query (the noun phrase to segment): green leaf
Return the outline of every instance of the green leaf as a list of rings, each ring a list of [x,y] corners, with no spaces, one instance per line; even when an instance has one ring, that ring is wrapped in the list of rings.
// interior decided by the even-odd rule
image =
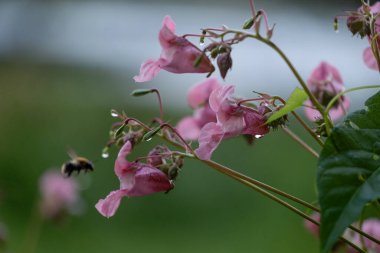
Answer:
[[[318,179],[319,203],[321,207],[321,252],[328,253],[347,227],[358,219],[363,208],[367,203],[380,198],[380,112],[380,92],[375,95],[366,101],[367,108],[356,112],[348,116],[344,123],[334,128],[331,134],[326,141],[325,145],[321,153],[318,165]]]
[[[131,93],[132,96],[143,96],[147,94],[151,93],[154,91],[151,89],[135,89],[137,90],[133,90]]]
[[[305,91],[304,90],[297,87],[293,91],[287,101],[285,106],[280,109],[270,116],[266,123],[268,124],[269,123],[293,111],[297,108],[301,106],[302,106],[303,103],[308,97]]]

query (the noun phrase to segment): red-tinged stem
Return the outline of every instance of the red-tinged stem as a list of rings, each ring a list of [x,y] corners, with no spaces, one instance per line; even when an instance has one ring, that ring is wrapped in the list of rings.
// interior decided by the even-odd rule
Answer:
[[[178,132],[176,132],[178,131],[169,124],[165,123],[161,125],[161,128],[167,127],[168,128],[178,137],[185,146],[186,148],[186,152],[190,152],[192,154],[196,156],[196,155],[193,149],[192,148],[183,138]]]
[[[159,89],[152,89],[152,91],[156,93],[158,98],[159,105],[160,111],[160,117],[161,121],[164,121],[164,118],[163,105],[160,93],[158,90]]]
[[[214,36],[208,35],[191,34],[186,34],[182,35],[183,38],[190,37],[196,37],[201,38],[199,37],[208,38],[214,38]]]

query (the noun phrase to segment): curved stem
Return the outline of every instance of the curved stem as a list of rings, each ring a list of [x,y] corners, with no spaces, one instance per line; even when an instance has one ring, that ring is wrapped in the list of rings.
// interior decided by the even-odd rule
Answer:
[[[380,88],[380,85],[369,85],[367,86],[363,86],[351,88],[341,92],[334,96],[330,101],[326,107],[326,108],[323,114],[324,116],[325,117],[329,112],[339,98],[343,96],[343,95],[353,91],[365,89],[378,88]]]
[[[152,91],[156,93],[158,98],[159,105],[160,111],[160,118],[162,122],[164,119],[163,107],[162,100],[160,95],[160,91],[159,93],[158,89],[152,89]]]

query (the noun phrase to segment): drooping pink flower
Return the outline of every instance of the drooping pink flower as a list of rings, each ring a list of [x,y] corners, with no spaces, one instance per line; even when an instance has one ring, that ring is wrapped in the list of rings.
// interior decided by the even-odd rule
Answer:
[[[79,198],[78,190],[78,186],[76,182],[73,178],[63,177],[59,171],[51,170],[44,173],[41,178],[39,184],[42,198],[40,206],[42,215],[47,218],[56,218],[64,212],[69,211],[77,202]]]
[[[141,66],[139,75],[135,76],[134,79],[137,82],[144,82],[152,80],[157,75],[161,69],[174,73],[205,73],[212,72],[214,68],[209,59],[204,55],[198,66],[194,66],[195,61],[203,54],[202,51],[186,39],[175,35],[175,30],[176,26],[174,22],[169,16],[164,16],[163,25],[159,33],[159,41],[162,47],[162,51],[159,59],[155,60],[149,59],[142,64]]]
[[[194,115],[185,117],[177,124],[176,128],[179,134],[186,140],[194,140],[198,139],[200,132],[201,128],[205,125],[210,122],[216,122],[216,116],[214,111],[210,108],[209,103],[209,98],[212,91],[222,86],[218,81],[218,79],[210,78],[196,85],[189,90],[187,99],[190,107],[194,109]]]
[[[108,218],[114,215],[120,204],[121,199],[126,196],[131,197],[143,196],[158,192],[167,191],[171,189],[172,185],[167,175],[160,170],[150,165],[136,162],[130,162],[126,160],[126,156],[130,154],[132,150],[132,145],[128,140],[121,149],[115,162],[115,173],[118,177],[120,181],[120,189],[113,191],[104,199],[99,200],[95,208],[104,216]]]
[[[368,47],[364,50],[363,55],[363,59],[367,67],[369,68],[377,71],[378,69],[377,61],[376,60],[371,49],[371,47]],[[380,12],[380,2],[377,2],[371,6],[370,7],[370,11],[374,16]],[[380,20],[378,17],[377,19],[374,26],[375,34],[378,34],[380,31]],[[376,39],[376,44],[378,48],[380,45],[380,39],[378,36]],[[371,45],[372,37],[373,36],[368,36],[369,45],[370,43]]]
[[[209,100],[210,107],[215,113],[217,118],[217,122],[212,122],[207,124],[202,128],[198,139],[199,145],[198,149],[194,151],[200,159],[206,160],[210,159],[212,154],[223,139],[229,138],[244,134],[260,137],[269,132],[269,127],[265,124],[266,119],[261,110],[246,107],[238,106],[237,101],[233,96],[234,90],[234,85],[225,85],[214,90],[211,94]]]
[[[364,221],[362,227],[362,231],[368,234],[377,239],[380,239],[380,220],[376,219],[369,219]],[[372,241],[365,237],[363,237],[364,243],[365,246],[369,253],[370,252],[380,252],[380,244],[377,243]],[[351,233],[351,238],[347,238],[355,244],[359,246],[362,246],[362,241],[359,234],[357,233]],[[347,247],[347,253],[357,253],[359,252],[351,247]]]
[[[344,90],[343,81],[338,70],[333,66],[326,62],[321,62],[317,67],[312,73],[309,78],[307,82],[309,88],[312,93],[323,106],[327,106],[333,97]],[[340,98],[334,105],[329,112],[330,117],[334,121],[336,121],[347,113],[350,103],[349,99],[345,96],[341,96]],[[315,121],[321,118],[320,113],[315,109],[314,109],[311,101],[307,100],[304,105],[305,105],[305,111],[306,115],[311,121]]]

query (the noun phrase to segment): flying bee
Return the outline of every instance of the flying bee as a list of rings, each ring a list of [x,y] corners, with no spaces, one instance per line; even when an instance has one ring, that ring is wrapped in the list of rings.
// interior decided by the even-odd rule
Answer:
[[[70,177],[73,172],[76,170],[78,175],[82,170],[85,172],[94,170],[94,167],[91,161],[90,161],[86,158],[77,156],[74,151],[70,150],[68,153],[71,159],[71,160],[63,164],[61,170],[62,174],[67,175],[65,176]]]

